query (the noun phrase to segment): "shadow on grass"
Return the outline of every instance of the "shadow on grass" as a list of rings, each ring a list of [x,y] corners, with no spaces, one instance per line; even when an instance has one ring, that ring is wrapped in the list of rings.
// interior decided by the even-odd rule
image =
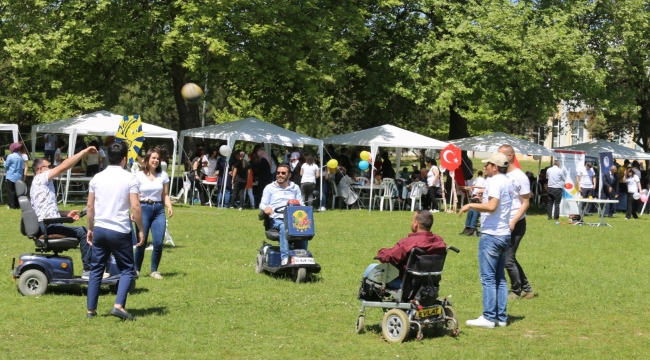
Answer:
[[[519,321],[521,321],[525,319],[525,316],[509,315],[508,316],[508,324],[511,325]]]
[[[279,280],[281,280],[291,282],[295,282],[291,273],[264,273],[266,274],[274,279]],[[320,276],[316,274],[310,273],[308,273],[306,278],[305,283],[320,283],[324,282],[324,279]]]
[[[164,277],[162,278],[169,277],[186,276],[187,276],[187,273],[183,272],[166,272],[160,274]]]
[[[54,285],[48,286],[47,294],[58,295],[85,296],[87,295],[87,285]],[[108,285],[101,285],[99,293],[101,295],[116,295],[110,290]],[[136,287],[137,288],[129,292],[129,294],[141,294],[149,292],[149,289]]]
[[[166,307],[151,307],[153,308],[134,309],[132,308],[128,309],[128,312],[137,317],[144,317],[150,315],[165,315],[169,313],[169,312]]]

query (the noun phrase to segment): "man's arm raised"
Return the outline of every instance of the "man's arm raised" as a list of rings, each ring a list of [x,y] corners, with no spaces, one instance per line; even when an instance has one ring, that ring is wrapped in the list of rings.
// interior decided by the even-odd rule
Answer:
[[[51,180],[59,176],[71,168],[80,160],[81,160],[84,155],[97,153],[97,148],[90,146],[78,153],[70,157],[65,160],[58,166],[49,170],[48,173],[48,180]]]

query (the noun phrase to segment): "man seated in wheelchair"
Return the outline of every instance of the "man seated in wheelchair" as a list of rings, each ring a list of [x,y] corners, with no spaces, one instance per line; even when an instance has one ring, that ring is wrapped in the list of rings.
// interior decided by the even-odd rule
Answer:
[[[419,210],[414,213],[410,226],[411,232],[407,237],[400,240],[391,248],[384,248],[380,249],[376,257],[382,264],[371,264],[365,269],[362,287],[359,295],[359,299],[364,299],[363,290],[368,279],[378,284],[385,283],[387,289],[400,289],[410,254],[413,248],[418,248],[424,251],[424,255],[446,255],[446,244],[440,236],[432,233],[431,229],[434,221],[433,216],[428,210]]]

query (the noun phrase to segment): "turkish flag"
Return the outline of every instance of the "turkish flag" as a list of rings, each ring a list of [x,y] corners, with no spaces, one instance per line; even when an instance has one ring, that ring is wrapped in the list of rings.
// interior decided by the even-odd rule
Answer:
[[[519,169],[521,169],[521,167],[515,155],[514,158],[513,164]]]
[[[453,171],[460,167],[462,159],[461,156],[461,150],[453,144],[450,144],[441,151],[440,160],[441,165],[446,169],[450,171]]]

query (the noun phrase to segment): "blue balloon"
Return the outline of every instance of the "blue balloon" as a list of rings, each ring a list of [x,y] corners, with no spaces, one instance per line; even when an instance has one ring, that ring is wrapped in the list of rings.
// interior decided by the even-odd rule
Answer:
[[[367,170],[369,168],[369,164],[368,161],[363,160],[361,161],[360,161],[358,165],[360,170]]]

